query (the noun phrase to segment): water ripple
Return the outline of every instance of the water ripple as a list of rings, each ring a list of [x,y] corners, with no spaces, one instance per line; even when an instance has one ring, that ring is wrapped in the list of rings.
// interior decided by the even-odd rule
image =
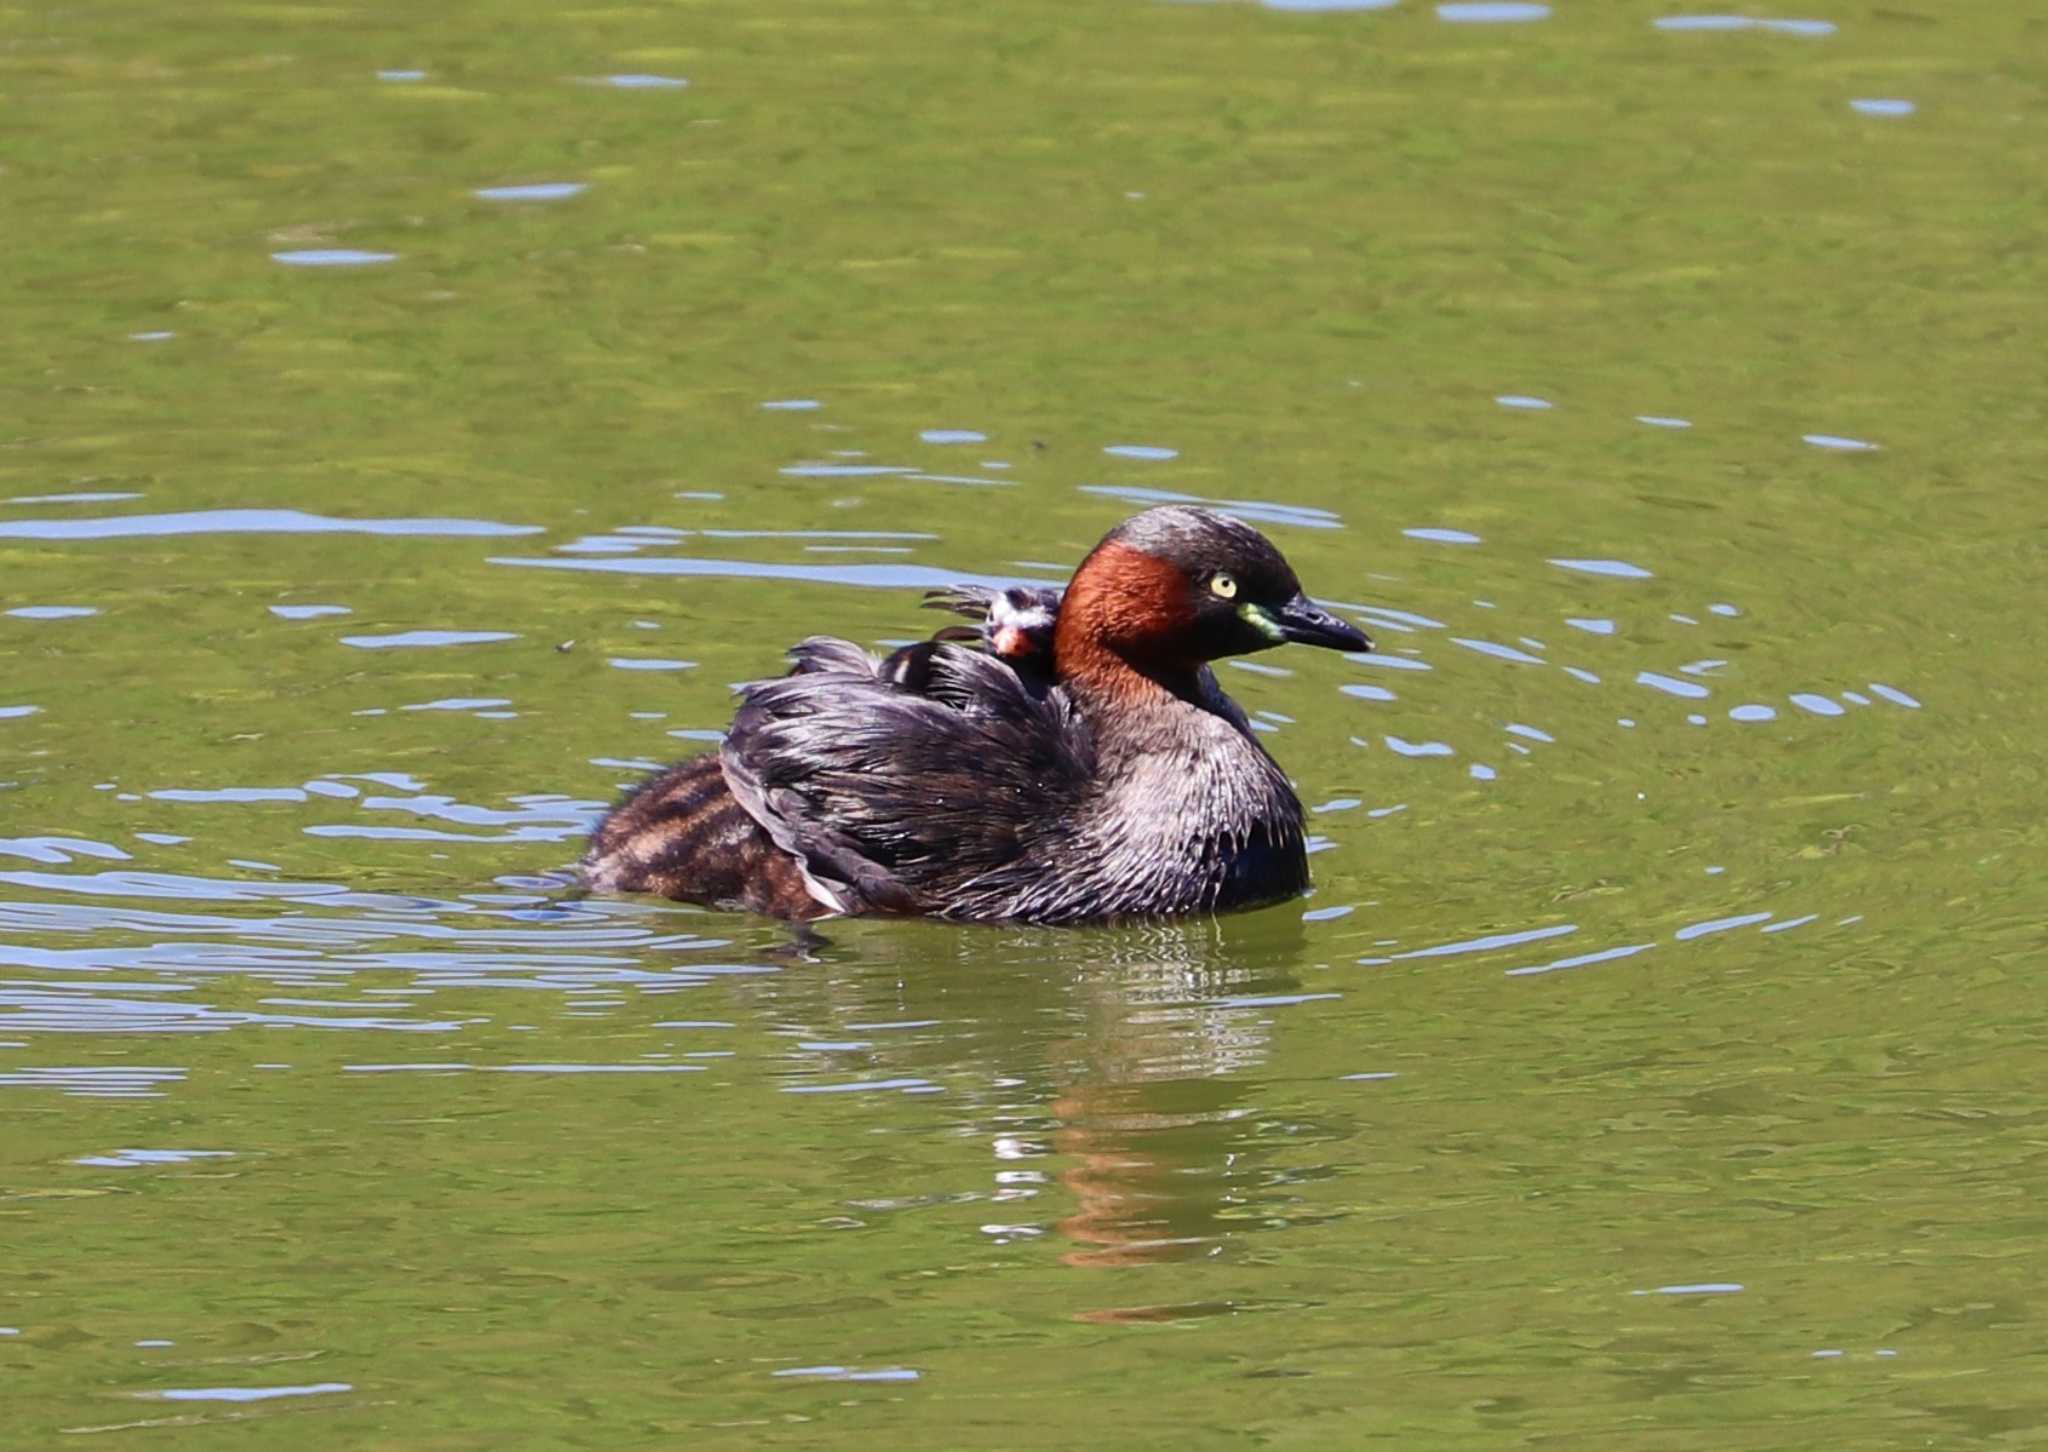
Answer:
[[[1653,577],[1650,570],[1624,561],[1609,559],[1580,559],[1552,558],[1549,563],[1559,568],[1574,572],[1622,579],[1647,579]]]
[[[636,73],[622,73],[590,78],[591,83],[627,90],[671,90],[687,88],[689,84],[687,79],[656,74]]]
[[[373,266],[387,263],[397,260],[397,254],[393,253],[356,249],[326,248],[279,251],[271,254],[274,261],[290,266],[313,268],[343,268]]]
[[[1651,23],[1655,28],[1670,32],[1720,32],[1744,30],[1761,30],[1812,37],[1828,36],[1836,32],[1838,26],[1826,20],[1761,18],[1724,14],[1662,16]]]
[[[496,186],[475,189],[473,194],[480,199],[492,201],[511,201],[516,202],[561,200],[574,197],[588,189],[588,183],[572,182],[547,182]]]
[[[1524,0],[1468,0],[1468,3],[1444,3],[1435,7],[1439,19],[1453,23],[1525,23],[1547,19],[1552,13],[1550,4],[1528,3]]]
[[[496,631],[413,630],[393,633],[340,636],[340,643],[360,649],[434,648],[507,641],[520,638],[516,633]]]
[[[351,534],[424,537],[505,536],[539,534],[541,527],[452,518],[362,519],[336,518],[287,509],[224,509],[178,513],[113,516],[85,519],[0,521],[0,537],[48,540],[87,540],[215,534]]]

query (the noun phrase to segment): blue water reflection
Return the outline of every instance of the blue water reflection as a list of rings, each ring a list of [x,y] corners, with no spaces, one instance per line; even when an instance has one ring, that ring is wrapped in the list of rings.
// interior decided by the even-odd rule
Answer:
[[[921,1373],[913,1368],[892,1367],[863,1370],[832,1364],[821,1365],[779,1369],[773,1372],[773,1376],[783,1378],[805,1378],[852,1382],[908,1382],[920,1380]]]
[[[221,1387],[174,1389],[136,1394],[172,1402],[218,1402],[245,1403],[347,1392],[354,1389],[351,1384],[342,1381],[304,1384],[255,1387]]]
[[[436,629],[420,629],[391,633],[342,636],[339,643],[361,649],[373,650],[415,648],[435,648],[499,642],[518,639],[518,633],[498,631],[467,631]]]
[[[1018,575],[978,573],[912,564],[795,564],[696,557],[662,557],[571,559],[493,557],[488,563],[513,567],[649,575],[773,579],[910,591],[937,588],[956,583],[984,584],[999,587],[1045,583],[1044,579]]]
[[[1625,561],[1610,559],[1586,559],[1552,558],[1549,563],[1559,568],[1574,572],[1623,579],[1653,579],[1653,571]]]
[[[290,266],[316,268],[343,268],[372,266],[396,261],[398,254],[370,250],[337,248],[282,250],[271,254],[275,261]]]
[[[233,1158],[235,1152],[223,1150],[179,1150],[130,1148],[117,1150],[109,1154],[88,1155],[74,1159],[71,1163],[104,1168],[137,1168],[165,1165],[175,1166],[202,1160]]]
[[[1506,976],[1515,977],[1531,976],[1603,964],[1634,956],[1656,947],[1651,943],[1639,943],[1614,947],[1584,954],[1574,955],[1540,964],[1530,965],[1506,970]]]
[[[489,201],[538,202],[561,200],[575,197],[588,189],[588,184],[579,182],[546,182],[495,186],[476,189],[473,194],[480,199]]]
[[[1638,672],[1635,678],[1637,683],[1676,697],[1695,699],[1705,698],[1710,695],[1709,689],[1694,682],[1680,680],[1657,671],[1645,670]]]
[[[1123,500],[1144,507],[1160,504],[1185,503],[1209,505],[1253,523],[1324,529],[1340,528],[1343,520],[1334,512],[1323,508],[1272,501],[1209,497],[1186,492],[1132,485],[1091,485],[1080,486],[1080,492]]]
[[[88,540],[216,534],[350,534],[427,537],[498,537],[541,533],[540,527],[455,518],[353,519],[324,516],[291,509],[243,508],[57,520],[0,520],[0,537],[51,540]]]
[[[687,88],[690,83],[687,79],[647,73],[621,73],[596,78],[596,83],[618,89],[635,90],[671,90]]]
[[[1547,664],[1541,658],[1516,648],[1485,640],[1460,637],[1452,637],[1452,642],[1472,651],[1498,659],[1520,664],[1540,665]]]
[[[1474,3],[1440,3],[1435,9],[1440,20],[1455,23],[1524,23],[1547,19],[1552,12],[1549,4],[1533,3],[1516,3],[1512,0],[1474,0]]]
[[[1779,19],[1720,14],[1663,16],[1652,22],[1656,29],[1673,32],[1715,32],[1760,30],[1811,37],[1834,35],[1838,27],[1833,22],[1811,19]]]

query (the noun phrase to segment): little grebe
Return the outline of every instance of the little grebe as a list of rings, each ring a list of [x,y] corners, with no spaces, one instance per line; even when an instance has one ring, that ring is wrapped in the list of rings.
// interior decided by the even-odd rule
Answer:
[[[981,619],[980,628],[954,627],[880,660],[847,641],[816,636],[795,647],[790,675],[741,687],[742,704],[722,749],[678,763],[630,794],[597,827],[582,866],[591,888],[640,892],[794,919],[861,912],[1062,924],[1239,908],[1284,899],[1308,885],[1302,805],[1206,663],[1288,642],[1369,651],[1369,637],[1306,599],[1288,562],[1257,530],[1215,511],[1172,505],[1140,513],[1112,530],[1084,561],[1063,594],[1049,588],[937,591],[931,603]]]

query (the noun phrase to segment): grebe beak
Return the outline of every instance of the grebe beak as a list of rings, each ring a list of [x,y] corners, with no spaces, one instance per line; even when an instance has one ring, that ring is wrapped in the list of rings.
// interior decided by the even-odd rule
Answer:
[[[1261,609],[1276,628],[1279,638],[1285,641],[1347,651],[1371,651],[1374,647],[1370,636],[1349,622],[1341,619],[1309,600],[1305,595],[1299,594],[1276,610]]]

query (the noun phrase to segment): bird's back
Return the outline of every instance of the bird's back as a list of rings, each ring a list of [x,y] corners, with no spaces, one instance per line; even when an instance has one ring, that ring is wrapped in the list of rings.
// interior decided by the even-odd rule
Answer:
[[[724,774],[738,800],[779,846],[799,860],[812,891],[838,910],[907,912],[970,917],[1016,917],[974,891],[978,880],[1049,859],[1066,825],[1085,809],[1096,778],[1092,735],[1064,692],[1034,692],[1012,666],[989,654],[941,641],[922,653],[915,672],[893,671],[844,641],[813,639],[796,648],[797,668],[783,679],[749,685],[721,754]]]

